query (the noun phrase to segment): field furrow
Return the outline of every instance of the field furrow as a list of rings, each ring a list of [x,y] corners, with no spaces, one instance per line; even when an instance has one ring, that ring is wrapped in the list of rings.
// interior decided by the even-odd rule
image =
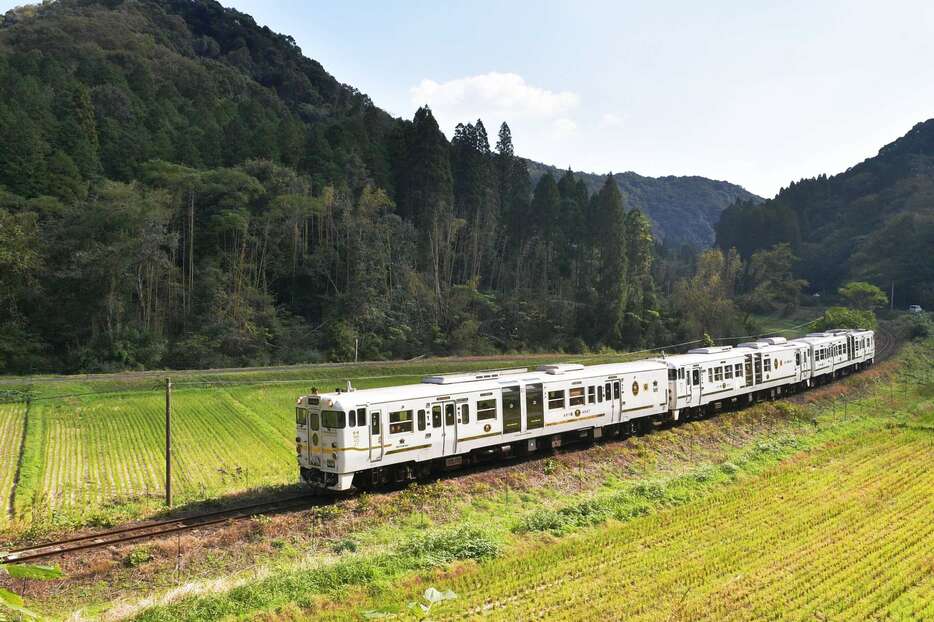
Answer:
[[[11,404],[0,404],[0,460],[0,530],[11,519],[11,502],[22,445],[26,410],[26,405],[21,402]]]

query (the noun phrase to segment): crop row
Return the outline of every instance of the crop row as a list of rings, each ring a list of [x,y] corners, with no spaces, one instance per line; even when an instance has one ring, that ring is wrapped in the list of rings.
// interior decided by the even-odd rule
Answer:
[[[933,619],[934,576],[931,572],[934,532],[928,524],[934,512],[934,472],[925,467],[934,461],[934,450],[927,432],[887,429],[793,458],[753,479],[729,487],[704,500],[599,529],[590,529],[551,545],[537,545],[534,549],[480,566],[443,585],[461,596],[438,612],[437,619],[459,619],[480,615],[493,620],[535,619],[728,620],[771,619]]]
[[[10,512],[10,504],[24,430],[25,414],[26,408],[24,404],[0,404],[0,529],[7,523]]]
[[[30,418],[29,441],[38,448],[37,474],[30,490],[23,490],[22,506],[16,511],[23,519],[44,517],[60,522],[83,520],[103,514],[135,513],[158,507],[164,488],[164,402],[161,394],[153,392],[80,397],[59,401],[45,400],[33,403]],[[295,387],[265,394],[256,390],[225,391],[221,390],[187,389],[176,391],[173,402],[173,469],[176,498],[179,503],[239,491],[249,487],[294,481],[295,475],[292,407],[282,408],[286,393],[294,404]],[[7,425],[8,405],[0,425]]]

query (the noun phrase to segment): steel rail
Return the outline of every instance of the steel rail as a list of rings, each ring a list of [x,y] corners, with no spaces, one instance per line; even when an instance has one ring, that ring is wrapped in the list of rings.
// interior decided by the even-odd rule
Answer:
[[[6,551],[0,559],[0,563],[17,563],[77,551],[103,547],[143,539],[147,539],[250,517],[265,513],[276,512],[306,506],[314,507],[328,501],[306,495],[301,496],[231,508],[115,529],[22,547]]]

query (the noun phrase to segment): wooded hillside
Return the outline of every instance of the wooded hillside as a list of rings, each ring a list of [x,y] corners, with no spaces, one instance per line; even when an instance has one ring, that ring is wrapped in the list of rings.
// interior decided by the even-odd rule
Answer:
[[[66,371],[164,366],[203,367],[352,358],[356,339],[361,358],[408,357],[424,354],[597,347],[638,347],[659,341],[676,323],[664,314],[653,283],[653,241],[648,220],[637,210],[626,210],[615,182],[593,193],[575,175],[543,176],[535,186],[505,124],[492,139],[480,120],[458,126],[450,143],[426,108],[409,121],[393,119],[355,89],[338,83],[318,63],[303,56],[291,38],[257,26],[250,17],[209,0],[62,0],[7,13],[0,35],[0,371]]]
[[[653,234],[659,242],[673,248],[686,244],[698,249],[703,249],[713,245],[715,238],[715,227],[723,210],[739,200],[757,204],[763,200],[740,186],[724,181],[719,181],[697,176],[680,176],[648,177],[629,171],[613,175],[628,208],[641,210],[652,222]],[[575,176],[582,179],[590,192],[596,192],[605,179],[604,175],[574,171]],[[552,166],[529,161],[530,173],[534,184],[546,171],[558,176],[564,173]]]
[[[832,291],[849,279],[868,280],[888,291],[891,283],[895,282],[895,304],[901,308],[913,303],[934,308],[934,118],[915,126],[904,136],[881,149],[878,154],[835,176],[822,175],[790,184],[773,199],[756,206],[742,200],[725,211],[717,228],[717,243],[723,250],[735,246],[743,257],[780,242],[790,243],[794,253],[801,258],[796,272],[808,280],[815,291]]]

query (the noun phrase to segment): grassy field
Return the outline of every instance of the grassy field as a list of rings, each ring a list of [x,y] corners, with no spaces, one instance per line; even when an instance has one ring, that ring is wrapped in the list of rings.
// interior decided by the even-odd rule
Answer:
[[[446,607],[436,620],[458,619],[481,614],[488,620],[582,620],[630,619],[634,620],[869,619],[934,620],[934,532],[928,523],[934,514],[934,473],[928,467],[934,460],[931,430],[888,429],[839,442],[788,461],[741,485],[734,486],[698,502],[619,525],[583,531],[554,546],[544,544],[464,573],[443,586],[463,596]],[[415,600],[415,594],[404,594],[402,599]]]
[[[134,615],[144,621],[250,618],[265,620],[361,620],[367,611],[413,620],[408,607],[429,585],[458,594],[432,611],[431,620],[627,619],[638,620],[926,620],[934,618],[934,534],[929,525],[934,507],[934,359],[934,345],[907,347],[882,375],[858,375],[807,397],[818,402],[766,404],[666,431],[540,462],[541,477],[527,470],[484,483],[480,478],[390,497],[391,506],[373,526],[352,532],[353,553],[333,554],[335,545],[348,541],[340,517],[369,516],[371,500],[349,501],[328,511],[324,528],[291,541],[295,545],[329,536],[327,547],[227,579],[221,588],[193,583]],[[583,460],[581,487],[575,486],[576,460]]]
[[[5,378],[0,383],[5,403],[0,403],[0,433],[4,440],[0,453],[0,534],[41,533],[84,525],[107,525],[129,519],[150,516],[163,510],[164,464],[164,393],[159,384],[165,373],[130,373],[93,376]],[[412,362],[301,366],[267,369],[173,372],[173,442],[175,502],[181,505],[297,483],[297,469],[294,457],[294,401],[314,385],[328,389],[344,385],[349,378],[359,388],[414,382],[427,373],[509,366],[530,366],[559,359],[592,362],[622,359],[618,356],[537,356],[455,360],[445,359]]]

